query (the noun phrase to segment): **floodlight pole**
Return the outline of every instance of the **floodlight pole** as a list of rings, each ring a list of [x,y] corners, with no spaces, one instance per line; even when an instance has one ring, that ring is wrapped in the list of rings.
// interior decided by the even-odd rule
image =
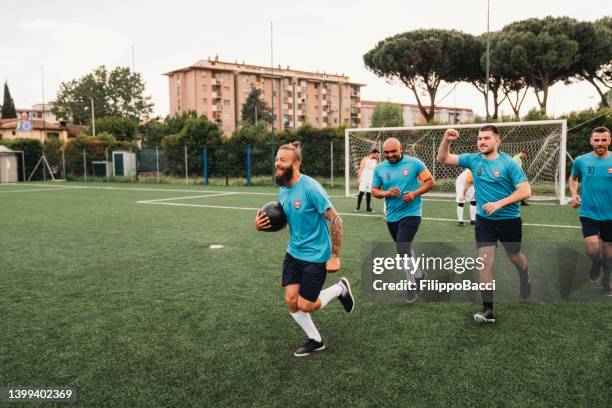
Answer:
[[[275,165],[274,161],[275,153],[275,127],[276,123],[274,105],[274,71],[273,48],[273,23],[271,20],[270,25],[270,34],[271,68],[271,95],[272,119],[271,140],[272,160],[273,168],[272,177],[273,182],[275,178]]]
[[[90,98],[91,104],[91,117],[92,129],[93,137],[97,136],[96,135],[95,122],[95,117],[94,102],[93,98]]]
[[[487,32],[486,55],[486,63],[485,86],[485,93],[486,121],[489,122],[489,93],[490,59],[490,0],[487,0]]]

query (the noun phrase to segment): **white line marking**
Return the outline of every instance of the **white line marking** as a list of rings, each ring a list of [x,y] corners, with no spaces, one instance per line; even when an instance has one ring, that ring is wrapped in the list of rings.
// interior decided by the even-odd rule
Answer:
[[[193,196],[187,196],[168,198],[159,199],[147,200],[138,201],[138,203],[152,203],[166,201],[182,200],[198,198],[204,198],[220,196],[223,196],[234,195],[238,193],[232,193],[226,192],[228,193],[210,194],[201,195]]]
[[[18,193],[31,192],[52,191],[69,190],[76,189],[80,189],[83,187],[79,187],[76,186],[72,187],[64,187],[48,188],[36,189],[20,190],[4,191],[0,191],[0,193]]]
[[[147,201],[138,201],[139,204],[165,205],[170,206],[192,207],[203,208],[229,209],[240,210],[257,211],[259,208],[245,207],[224,206],[218,205],[188,204],[182,203],[157,202]],[[560,228],[579,229],[580,226],[546,224],[529,223],[523,223],[522,225],[526,226],[541,227]],[[348,213],[338,213],[339,215],[346,216],[358,217],[381,218],[381,215]],[[455,219],[423,217],[421,218],[424,220],[442,222],[457,222],[457,220]]]

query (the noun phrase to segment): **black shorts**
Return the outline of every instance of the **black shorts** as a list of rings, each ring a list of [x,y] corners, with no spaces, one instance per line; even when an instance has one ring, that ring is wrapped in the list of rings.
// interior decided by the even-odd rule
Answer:
[[[397,244],[398,252],[401,254],[407,253],[410,256],[411,244],[417,232],[421,222],[421,216],[410,216],[401,219],[395,222],[387,222],[388,229],[392,238]]]
[[[602,241],[607,242],[612,242],[612,220],[606,220],[600,221],[596,220],[586,217],[580,217],[580,220],[582,227],[583,238],[587,238],[585,237],[596,235],[600,237]]]
[[[295,258],[288,253],[286,253],[283,263],[282,286],[284,287],[291,284],[300,284],[299,295],[303,298],[312,302],[316,301],[324,284],[327,274],[326,263],[316,263],[304,261]]]
[[[521,217],[501,220],[491,220],[481,216],[476,215],[475,233],[477,248],[493,245],[497,245],[497,242],[500,241],[508,253],[513,254],[519,253],[521,249],[522,231],[522,222]]]

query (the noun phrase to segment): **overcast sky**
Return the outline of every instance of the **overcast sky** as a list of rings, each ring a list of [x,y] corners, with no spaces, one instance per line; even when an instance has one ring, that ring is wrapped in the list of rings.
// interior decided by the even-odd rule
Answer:
[[[362,99],[414,103],[414,96],[401,84],[388,84],[364,68],[362,56],[380,40],[394,34],[420,28],[451,28],[474,34],[486,32],[486,0],[371,1],[351,0],[252,1],[242,0],[215,2],[179,0],[169,1],[134,1],[126,0],[86,1],[66,0],[54,1],[31,0],[26,2],[12,2],[10,7],[3,7],[0,79],[7,79],[17,107],[28,107],[42,101],[41,66],[44,66],[44,88],[46,101],[53,99],[61,82],[80,77],[101,64],[110,68],[132,65],[132,45],[136,72],[141,72],[146,82],[146,90],[155,104],[155,114],[165,116],[168,112],[168,80],[163,73],[192,64],[201,59],[218,55],[221,60],[243,62],[258,65],[270,65],[270,20],[274,27],[274,62],[294,69],[345,73],[353,81],[368,84],[362,91]],[[498,30],[510,22],[531,17],[568,16],[581,20],[595,20],[605,15],[612,15],[612,2],[605,0],[491,0],[491,30]],[[596,105],[599,100],[591,84],[558,85],[551,89],[548,111],[555,115]],[[478,114],[484,114],[483,98],[471,85],[461,84],[440,104],[474,109]],[[524,112],[536,105],[535,98],[530,95],[524,106]],[[510,107],[502,107],[503,112],[510,113]]]

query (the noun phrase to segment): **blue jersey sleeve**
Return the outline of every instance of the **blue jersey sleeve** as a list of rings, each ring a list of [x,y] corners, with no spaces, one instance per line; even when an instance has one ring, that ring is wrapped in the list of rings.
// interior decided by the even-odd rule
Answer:
[[[308,197],[309,199],[320,214],[322,214],[329,209],[333,207],[326,192],[320,184],[316,183],[311,186],[308,190]]]
[[[466,153],[458,155],[458,164],[460,167],[467,168],[471,170],[472,170],[470,166],[471,166],[472,159],[475,155],[472,153]]]
[[[415,158],[415,167],[417,171],[417,176],[421,174],[427,168],[424,162],[417,158]]]
[[[379,165],[375,168],[374,173],[372,185],[373,187],[378,188],[382,187],[383,183],[382,179],[380,175],[380,165]]]
[[[509,175],[512,182],[515,187],[518,185],[528,181],[527,177],[521,167],[514,160],[510,160],[508,168]]]
[[[581,159],[579,158],[577,158],[573,164],[572,169],[571,175],[576,178],[580,179],[582,177],[582,173],[580,163],[581,165]]]

